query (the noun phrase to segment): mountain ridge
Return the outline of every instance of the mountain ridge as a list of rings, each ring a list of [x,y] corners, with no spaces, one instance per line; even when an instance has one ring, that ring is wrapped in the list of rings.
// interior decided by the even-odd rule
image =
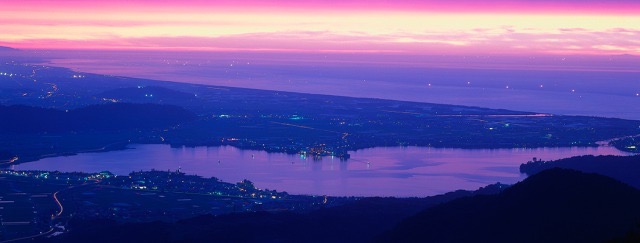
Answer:
[[[623,235],[634,227],[640,220],[640,211],[637,207],[640,202],[640,191],[628,185],[605,176],[565,169],[554,168],[536,174],[496,195],[470,197],[460,199],[428,209],[402,222],[392,230],[385,233],[379,238],[379,242],[553,242],[602,242]]]

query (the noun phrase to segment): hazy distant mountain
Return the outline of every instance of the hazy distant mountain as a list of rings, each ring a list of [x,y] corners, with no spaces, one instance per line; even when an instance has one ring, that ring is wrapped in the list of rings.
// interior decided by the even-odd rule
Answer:
[[[601,242],[622,236],[640,222],[640,191],[630,186],[607,177],[595,174],[587,174],[576,171],[556,168],[541,172],[507,189],[501,194],[460,199],[428,209],[404,221],[382,238],[382,242]]]
[[[10,47],[0,46],[0,52],[12,52],[19,51],[18,49],[12,48]]]
[[[5,72],[10,71],[14,73],[15,68],[19,68],[21,67],[14,66],[15,62],[26,63],[43,63],[49,60],[44,57],[45,56],[34,55],[30,52],[19,49],[4,46],[0,46],[0,59],[1,57],[0,63],[5,64],[12,66],[11,68],[6,68],[6,66],[2,67],[0,64],[0,68]],[[25,66],[19,65],[23,67]]]

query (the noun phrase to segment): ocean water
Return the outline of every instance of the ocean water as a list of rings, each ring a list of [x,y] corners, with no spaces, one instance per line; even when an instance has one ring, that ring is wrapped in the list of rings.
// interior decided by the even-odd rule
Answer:
[[[75,51],[40,51],[35,54],[49,60],[44,64],[70,68],[77,71],[179,82],[333,95],[464,105],[558,114],[640,119],[640,109],[636,109],[640,101],[640,56],[588,57],[573,56],[569,57],[490,57],[385,55],[381,54],[321,54],[243,53],[221,52],[183,52],[121,51],[117,52]]]

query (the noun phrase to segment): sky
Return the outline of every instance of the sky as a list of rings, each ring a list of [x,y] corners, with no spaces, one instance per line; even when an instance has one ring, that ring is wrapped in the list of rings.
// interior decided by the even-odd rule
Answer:
[[[460,0],[456,1],[436,0],[349,0],[331,1],[309,0],[111,0],[0,0],[0,45],[24,49],[171,50],[217,51],[316,52],[359,53],[384,53],[502,55],[570,54],[583,55],[640,55],[640,0]]]

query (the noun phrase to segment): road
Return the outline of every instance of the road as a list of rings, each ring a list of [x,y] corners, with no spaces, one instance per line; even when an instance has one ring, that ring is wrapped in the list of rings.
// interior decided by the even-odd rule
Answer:
[[[80,185],[69,186],[69,187],[60,190],[53,193],[53,198],[55,202],[58,206],[59,210],[56,214],[52,219],[52,225],[50,225],[50,229],[48,231],[44,232],[34,235],[3,241],[0,242],[1,243],[15,242],[32,240],[36,238],[47,236],[57,232],[55,226],[53,226],[53,221],[61,216],[64,211],[64,208],[61,202],[58,198],[58,193],[69,190],[75,188],[99,183],[99,181],[95,181],[92,183],[87,183]]]

